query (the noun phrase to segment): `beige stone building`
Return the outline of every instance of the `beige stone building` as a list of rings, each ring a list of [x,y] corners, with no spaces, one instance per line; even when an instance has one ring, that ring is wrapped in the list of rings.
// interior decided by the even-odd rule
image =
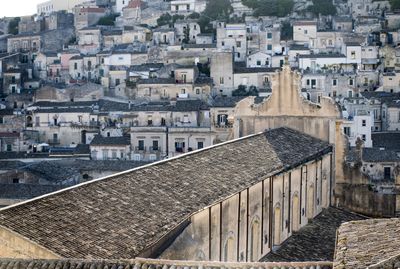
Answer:
[[[330,204],[333,176],[332,157],[333,149],[331,144],[287,128],[280,128],[229,142],[109,177],[84,184],[4,210],[0,210],[0,257],[56,259],[68,257],[112,259],[119,258],[130,259],[138,257],[158,257],[167,259],[219,261],[257,261],[277,247]],[[38,209],[42,211],[51,210],[51,215],[39,213]],[[26,221],[16,221],[21,215]],[[98,248],[84,246],[92,246],[95,241]],[[74,222],[66,221],[78,217]],[[116,197],[122,191],[126,194]],[[47,225],[42,226],[45,218]],[[174,197],[172,206],[170,197]],[[250,158],[255,154],[257,158]],[[126,217],[118,218],[122,214]]]

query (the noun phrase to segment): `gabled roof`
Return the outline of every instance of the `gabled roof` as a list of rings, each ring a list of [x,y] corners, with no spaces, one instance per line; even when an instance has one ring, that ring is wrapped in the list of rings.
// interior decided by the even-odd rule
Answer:
[[[75,186],[59,192],[4,209],[0,211],[0,224],[51,251],[65,258],[115,259],[134,258],[153,246],[193,214],[257,183],[263,178],[277,174],[319,157],[332,151],[332,146],[328,143],[288,128],[280,128],[232,141],[108,177]]]

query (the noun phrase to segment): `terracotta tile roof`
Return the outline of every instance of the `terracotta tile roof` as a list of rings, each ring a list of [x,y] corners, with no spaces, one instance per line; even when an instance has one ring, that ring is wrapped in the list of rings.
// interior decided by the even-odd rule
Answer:
[[[140,0],[131,0],[126,8],[140,8],[142,5],[142,1]]]
[[[400,243],[400,219],[369,219],[371,220],[358,221],[354,221],[343,224],[338,230],[337,243],[334,264],[335,268],[339,269],[348,268],[356,269],[366,268],[382,261],[399,255],[400,251],[399,247]],[[381,268],[389,268],[387,267],[378,267]]]
[[[127,172],[86,183],[0,211],[0,224],[52,251],[65,258],[116,259],[134,258],[148,249],[197,211],[222,200],[259,182],[261,177],[278,174],[332,151],[332,146],[328,143],[288,128],[279,128],[260,134],[225,143],[139,168]]]

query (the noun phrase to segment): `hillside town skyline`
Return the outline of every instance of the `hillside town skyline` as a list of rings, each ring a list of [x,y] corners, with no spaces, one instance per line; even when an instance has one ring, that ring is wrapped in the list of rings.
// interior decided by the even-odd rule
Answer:
[[[254,269],[283,268],[319,269],[398,268],[400,259],[400,0],[49,0],[33,2],[28,6],[16,1],[2,5],[0,23],[0,269]]]

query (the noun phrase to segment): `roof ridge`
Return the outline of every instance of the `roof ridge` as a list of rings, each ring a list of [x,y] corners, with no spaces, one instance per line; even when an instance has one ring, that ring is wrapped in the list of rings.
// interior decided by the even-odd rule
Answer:
[[[113,178],[119,176],[124,175],[150,167],[159,165],[160,164],[167,163],[174,160],[183,158],[203,152],[226,145],[247,139],[253,137],[259,136],[264,134],[265,132],[258,133],[246,136],[236,139],[214,145],[201,149],[190,152],[177,156],[163,160],[148,164],[138,167],[114,174],[96,179],[78,184],[61,190],[30,199],[25,201],[1,208],[0,209],[0,213],[9,209],[34,202],[35,201],[39,200],[62,193],[75,189],[88,185],[98,182]]]

